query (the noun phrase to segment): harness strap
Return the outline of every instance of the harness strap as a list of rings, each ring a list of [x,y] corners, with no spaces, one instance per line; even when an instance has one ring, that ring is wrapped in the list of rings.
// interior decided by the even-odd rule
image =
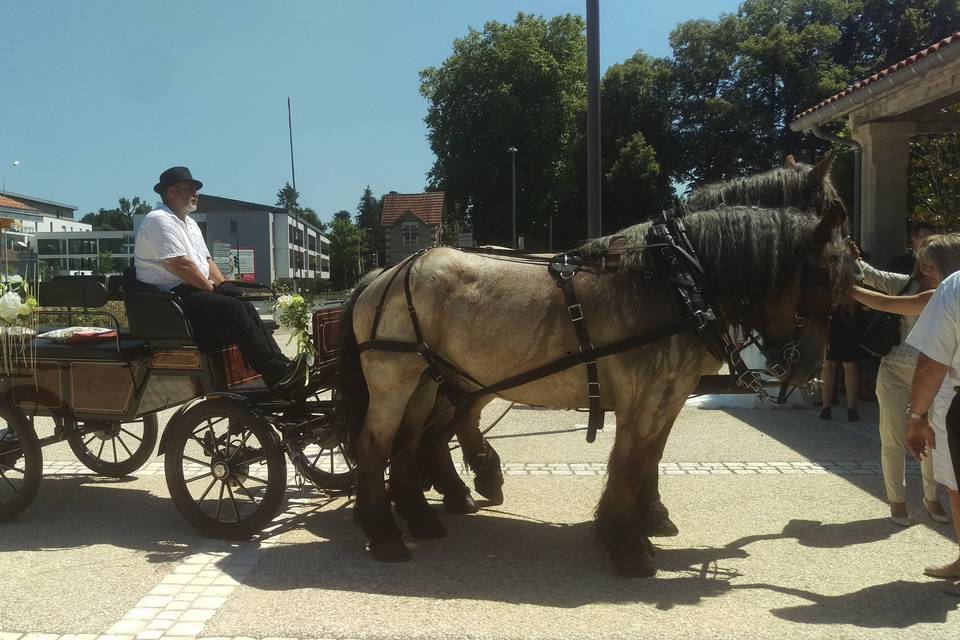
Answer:
[[[409,274],[410,267],[415,258],[419,257],[426,250],[422,250],[409,256],[402,261],[398,269],[393,273],[382,294],[376,310],[374,320],[371,328],[370,341],[376,340],[377,329],[380,321],[386,298],[396,278],[405,268]]]
[[[549,270],[563,294],[566,307],[577,337],[581,354],[592,352],[595,348],[589,336],[581,306],[578,302],[573,284],[573,278],[580,266],[579,254],[573,253],[565,253],[554,257],[549,264]],[[588,422],[586,440],[589,444],[595,441],[597,430],[603,430],[604,412],[601,402],[598,369],[596,358],[587,358],[584,362],[587,374]]]

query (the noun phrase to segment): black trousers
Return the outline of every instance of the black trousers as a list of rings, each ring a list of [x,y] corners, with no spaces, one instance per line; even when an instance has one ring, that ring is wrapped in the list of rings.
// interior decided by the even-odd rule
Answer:
[[[250,366],[267,377],[279,377],[286,368],[288,361],[273,338],[264,326],[255,308],[250,302],[222,294],[198,290],[188,285],[181,285],[174,289],[183,302],[187,317],[191,324],[195,340],[202,349],[212,349],[235,343]]]

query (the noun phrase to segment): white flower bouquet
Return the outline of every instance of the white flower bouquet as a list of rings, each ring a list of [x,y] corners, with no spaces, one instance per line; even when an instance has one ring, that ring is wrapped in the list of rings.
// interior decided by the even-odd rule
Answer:
[[[2,342],[2,372],[8,375],[18,360],[22,361],[27,368],[33,368],[33,340],[37,327],[37,301],[30,292],[29,284],[19,275],[0,275],[0,342]]]
[[[286,344],[295,339],[297,355],[306,358],[308,366],[313,364],[315,357],[315,348],[311,339],[312,317],[314,305],[311,297],[298,294],[284,294],[279,296],[273,303],[274,311],[274,317],[281,326],[291,329],[292,333]],[[309,366],[307,378],[309,381]]]

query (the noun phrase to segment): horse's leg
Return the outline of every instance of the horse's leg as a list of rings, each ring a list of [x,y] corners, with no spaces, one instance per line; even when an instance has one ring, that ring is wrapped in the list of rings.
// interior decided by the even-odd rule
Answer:
[[[421,472],[421,485],[426,489],[432,486],[443,495],[443,502],[447,511],[459,514],[476,513],[478,507],[469,490],[457,471],[448,446],[430,446],[431,451],[422,451],[418,466]],[[447,433],[451,431],[451,422],[454,418],[454,406],[445,394],[437,394],[428,422],[429,429],[438,429]]]
[[[433,405],[436,394],[436,384],[427,377],[423,377],[420,384],[407,405],[402,428],[394,445],[394,453],[391,460],[390,491],[398,512],[409,524],[411,536],[423,539],[439,538],[446,535],[446,529],[424,497],[416,462],[424,422]]]
[[[408,368],[396,361],[397,367],[388,367],[374,355],[371,359],[380,366],[364,367],[365,371],[375,371],[376,375],[366,375],[369,392],[368,409],[355,446],[357,455],[357,491],[354,515],[368,538],[371,554],[377,560],[391,562],[410,560],[411,555],[403,541],[392,515],[384,481],[384,472],[389,459],[394,438],[402,420],[409,399],[417,388],[422,367],[411,363]]]
[[[641,478],[641,483],[637,496],[637,507],[644,534],[650,537],[672,537],[679,534],[679,530],[670,518],[668,510],[662,501],[659,491],[659,463],[663,456],[663,452],[670,432],[675,420],[661,430],[651,454],[645,462]]]
[[[499,455],[482,434],[479,427],[481,411],[486,402],[477,402],[463,417],[457,425],[456,433],[467,464],[474,473],[474,486],[477,492],[486,498],[491,505],[498,505],[503,503],[504,499],[502,488],[504,482]]]
[[[608,553],[616,571],[624,575],[642,577],[655,575],[656,569],[653,559],[653,547],[645,533],[645,524],[637,507],[644,485],[644,479],[649,477],[649,459],[657,460],[656,453],[662,450],[660,436],[674,422],[679,405],[674,413],[667,406],[665,411],[649,411],[644,414],[635,409],[617,411],[616,441],[609,457],[607,482],[596,512],[596,529],[598,540]],[[669,413],[669,419],[662,418]]]

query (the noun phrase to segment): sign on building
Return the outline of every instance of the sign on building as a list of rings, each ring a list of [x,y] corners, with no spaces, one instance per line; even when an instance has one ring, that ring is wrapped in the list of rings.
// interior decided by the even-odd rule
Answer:
[[[238,279],[251,282],[255,281],[255,249],[249,248],[234,249],[229,243],[213,242],[212,259],[227,279]]]

